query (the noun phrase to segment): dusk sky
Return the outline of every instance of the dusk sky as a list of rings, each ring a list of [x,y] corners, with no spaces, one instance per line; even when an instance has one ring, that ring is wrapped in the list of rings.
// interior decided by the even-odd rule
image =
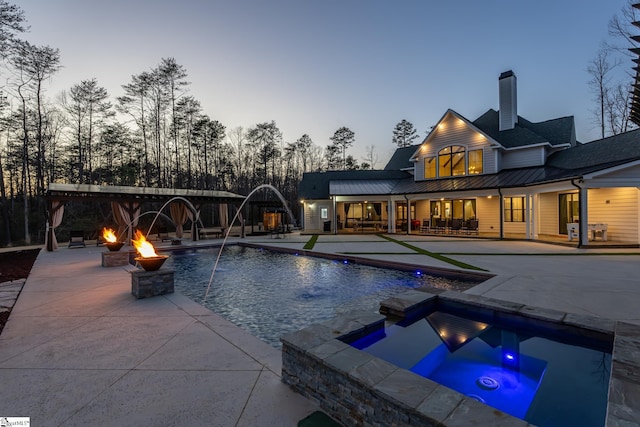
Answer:
[[[292,142],[307,132],[317,146],[325,147],[338,127],[346,126],[355,132],[355,145],[347,152],[362,162],[366,147],[373,145],[378,156],[377,168],[382,168],[393,151],[392,130],[402,118],[413,123],[422,138],[450,107],[471,121],[490,108],[498,109],[498,75],[511,68],[518,78],[518,114],[532,122],[575,115],[578,141],[585,142],[598,138],[591,111],[596,107],[587,83],[591,77],[585,70],[606,37],[609,19],[620,12],[626,0],[452,1],[407,0],[240,0],[226,1],[204,0],[21,0],[12,2],[24,10],[31,30],[22,37],[37,45],[47,45],[60,49],[62,68],[52,79],[47,93],[51,98],[81,81],[93,78],[106,88],[112,100],[123,94],[121,86],[130,82],[132,76],[156,67],[162,59],[172,57],[188,71],[189,93],[201,102],[204,112],[228,128],[249,127],[274,120],[283,133],[284,142]],[[621,67],[628,72],[633,65],[630,58]]]

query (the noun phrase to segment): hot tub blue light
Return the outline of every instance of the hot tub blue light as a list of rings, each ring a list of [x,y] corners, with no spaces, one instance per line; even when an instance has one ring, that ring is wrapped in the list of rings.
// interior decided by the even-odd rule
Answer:
[[[602,426],[605,420],[611,354],[565,342],[557,341],[537,335],[535,331],[519,332],[508,325],[485,324],[463,316],[440,311],[435,311],[409,324],[400,322],[364,336],[350,343],[354,347],[457,391],[464,395],[534,424],[544,427],[561,425]]]

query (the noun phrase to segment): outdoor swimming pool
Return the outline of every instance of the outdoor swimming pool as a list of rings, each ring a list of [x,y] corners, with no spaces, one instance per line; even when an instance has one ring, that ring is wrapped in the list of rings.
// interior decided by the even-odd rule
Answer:
[[[443,289],[463,291],[473,286],[479,281],[466,281],[389,269],[333,260],[270,251],[240,246],[226,246],[222,253],[205,306],[275,347],[280,348],[280,335],[335,317],[339,314],[370,308],[372,312],[377,312],[381,301],[399,292],[425,286]],[[166,268],[175,268],[175,287],[179,292],[197,302],[202,304],[219,248],[211,248],[192,251],[175,251],[165,264]]]

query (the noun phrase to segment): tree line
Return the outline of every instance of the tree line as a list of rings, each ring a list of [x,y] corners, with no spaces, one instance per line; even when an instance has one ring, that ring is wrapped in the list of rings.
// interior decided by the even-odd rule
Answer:
[[[47,91],[47,83],[61,69],[60,51],[54,47],[35,45],[20,38],[28,29],[26,17],[21,9],[5,0],[0,0],[0,55],[2,59],[0,95],[0,245],[39,243],[44,240],[47,207],[43,196],[49,182],[217,190],[246,194],[258,185],[268,183],[279,189],[293,208],[297,202],[297,188],[304,172],[342,169],[347,170],[377,168],[375,146],[366,146],[366,156],[359,161],[347,152],[357,137],[349,127],[339,127],[323,148],[305,134],[293,141],[284,141],[282,133],[274,120],[256,124],[248,128],[227,126],[206,113],[197,98],[189,92],[188,71],[172,57],[162,58],[156,66],[139,72],[121,85],[122,93],[114,97],[94,78],[84,79],[52,97]],[[615,73],[629,56],[629,48],[637,45],[632,22],[636,22],[636,10],[630,0],[621,13],[612,19],[609,26],[613,41],[605,43],[587,69],[591,76],[590,87],[595,96],[594,118],[604,136],[624,132],[634,125],[629,120],[629,80],[635,77],[625,72],[617,79]],[[411,146],[419,136],[413,124],[403,119],[393,129],[391,142],[399,147]]]
[[[122,95],[114,97],[94,78],[83,80],[52,98],[48,96],[46,83],[62,67],[59,50],[53,47],[33,45],[19,37],[28,30],[25,14],[19,7],[0,0],[0,54],[4,60],[3,75],[6,84],[1,87],[0,144],[0,210],[3,226],[0,232],[3,244],[43,242],[47,206],[43,197],[50,182],[218,190],[247,194],[258,185],[268,183],[279,189],[291,205],[297,204],[297,188],[304,172],[337,169],[368,169],[376,166],[375,146],[367,147],[367,156],[361,163],[347,152],[355,141],[355,133],[346,127],[338,128],[325,148],[319,147],[307,133],[292,142],[285,141],[275,121],[260,123],[247,129],[240,127],[229,128],[204,112],[198,99],[190,94],[187,70],[172,57],[162,58],[157,66],[134,75],[122,85]],[[402,132],[409,123],[403,120]]]

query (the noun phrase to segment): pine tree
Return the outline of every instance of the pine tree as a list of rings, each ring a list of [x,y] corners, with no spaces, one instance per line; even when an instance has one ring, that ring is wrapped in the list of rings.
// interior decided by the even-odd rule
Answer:
[[[402,119],[396,126],[393,131],[393,137],[392,141],[400,148],[407,147],[411,145],[414,139],[418,138],[417,132],[412,123],[404,119]]]

